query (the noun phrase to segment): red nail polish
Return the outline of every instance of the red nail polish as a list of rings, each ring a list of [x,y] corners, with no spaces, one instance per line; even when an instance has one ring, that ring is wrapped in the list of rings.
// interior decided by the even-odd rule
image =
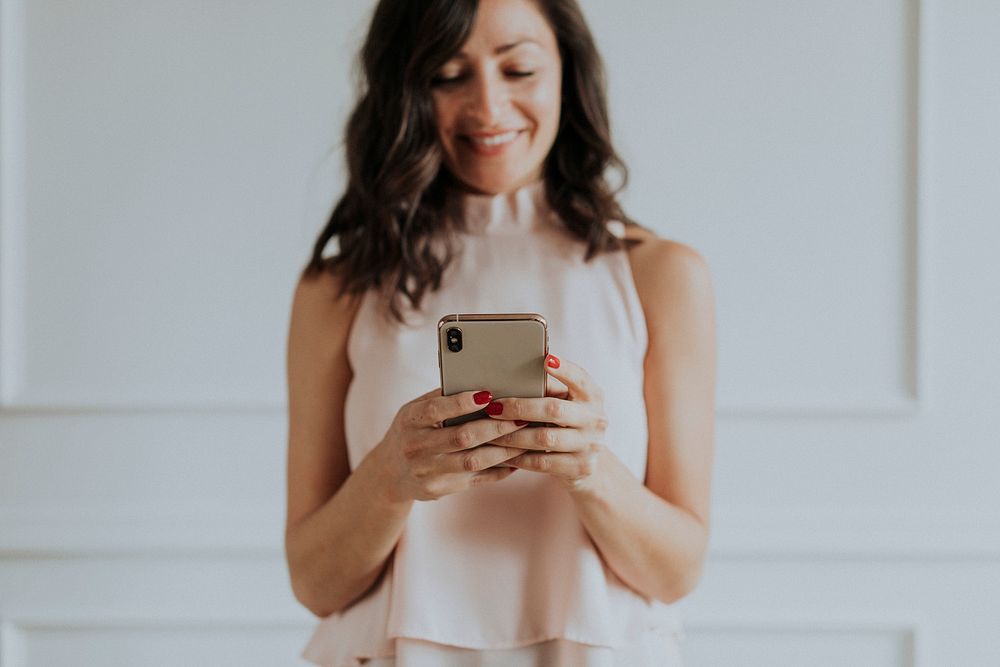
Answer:
[[[549,367],[556,369],[560,368],[560,360],[554,355],[549,355],[546,362]]]
[[[501,403],[496,402],[492,402],[484,409],[488,415],[495,416],[502,414],[503,407]]]
[[[483,391],[475,393],[473,397],[474,402],[478,405],[483,405],[489,403],[493,398],[492,394],[488,391]]]
[[[517,426],[523,426],[528,424],[529,422],[528,421],[520,420],[514,420],[514,424]]]

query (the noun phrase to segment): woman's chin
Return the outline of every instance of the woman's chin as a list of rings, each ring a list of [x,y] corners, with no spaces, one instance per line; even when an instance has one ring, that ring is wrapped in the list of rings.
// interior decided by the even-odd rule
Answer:
[[[458,179],[467,190],[476,194],[493,195],[510,192],[534,180],[536,177],[521,174],[508,176],[499,176],[495,174],[472,176]]]

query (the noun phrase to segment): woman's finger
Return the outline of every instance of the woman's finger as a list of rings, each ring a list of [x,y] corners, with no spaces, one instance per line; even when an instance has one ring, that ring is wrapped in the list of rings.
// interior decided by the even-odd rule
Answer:
[[[493,401],[486,411],[494,420],[510,420],[547,423],[565,427],[584,428],[598,427],[603,419],[603,414],[598,414],[593,406],[584,403],[552,397],[543,398],[506,398]]]
[[[543,453],[534,452],[523,454],[508,461],[508,463],[520,469],[553,475],[564,479],[573,480],[590,476],[595,471],[596,461],[595,455],[585,455],[578,453]]]
[[[488,444],[478,446],[468,450],[446,454],[441,457],[442,467],[441,472],[448,473],[476,472],[485,470],[523,454],[524,450]]]
[[[578,429],[553,427],[533,427],[520,430],[503,436],[492,442],[495,444],[525,450],[534,450],[546,452],[577,452],[585,450],[590,444],[591,440],[584,431]]]
[[[523,428],[524,425],[511,421],[484,419],[476,419],[462,424],[439,429],[427,435],[428,440],[427,449],[439,453],[463,452],[500,438]]]
[[[432,397],[441,395],[441,391],[440,386],[436,388],[431,390],[412,400],[411,403],[415,403]]]
[[[439,389],[434,392],[429,392],[407,405],[402,416],[404,426],[412,428],[430,428],[438,425],[447,419],[458,417],[480,410],[492,400],[492,394],[486,390],[462,392],[448,396],[441,396]]]
[[[557,379],[567,387],[572,398],[586,402],[603,400],[603,392],[585,369],[574,363],[560,359],[554,355],[550,354],[545,359],[545,368],[548,374]]]
[[[507,478],[517,470],[516,468],[509,468],[503,467],[483,470],[477,473],[471,478],[470,485],[477,486],[490,483],[500,481]]]

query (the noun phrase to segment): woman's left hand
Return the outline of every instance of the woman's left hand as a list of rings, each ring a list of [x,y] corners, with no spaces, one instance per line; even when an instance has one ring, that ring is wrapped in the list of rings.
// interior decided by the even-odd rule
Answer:
[[[571,490],[581,490],[596,479],[601,455],[605,447],[604,436],[607,426],[607,417],[604,407],[602,390],[582,367],[549,354],[545,361],[546,371],[565,386],[567,391],[559,393],[548,391],[545,398],[505,398],[496,400],[487,407],[487,413],[495,419],[548,423],[552,425],[527,428],[499,437],[493,444],[530,450],[534,450],[504,462],[517,468],[549,474],[557,478]]]

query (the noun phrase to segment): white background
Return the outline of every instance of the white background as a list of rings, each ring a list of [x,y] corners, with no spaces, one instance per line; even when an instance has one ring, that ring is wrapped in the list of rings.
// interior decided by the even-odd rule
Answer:
[[[689,665],[860,665],[904,667],[999,664],[1000,592],[1000,268],[1000,4],[992,0],[763,0],[636,1],[583,3],[608,65],[614,136],[632,174],[623,202],[633,218],[705,254],[716,282],[720,350],[719,399],[712,549],[703,582],[686,601]],[[0,665],[293,665],[315,621],[290,595],[281,544],[284,510],[284,345],[292,286],[341,186],[340,131],[352,101],[351,58],[360,44],[371,5],[344,1],[0,0]]]

